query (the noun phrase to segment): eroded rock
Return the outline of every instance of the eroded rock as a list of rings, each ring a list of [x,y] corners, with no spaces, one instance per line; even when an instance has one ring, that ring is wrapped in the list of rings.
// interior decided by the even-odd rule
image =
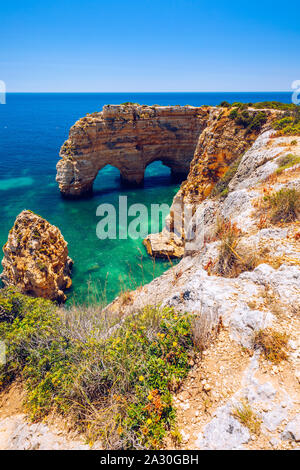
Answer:
[[[68,249],[67,244],[58,228],[51,224],[41,217],[28,210],[24,210],[17,217],[14,225],[9,234],[7,243],[3,246],[4,257],[2,261],[3,271],[1,275],[2,282],[7,286],[17,286],[21,292],[35,296],[46,298],[60,302],[64,302],[66,298],[64,290],[70,287],[72,283],[70,275],[73,262],[68,256]]]
[[[121,180],[128,184],[140,186],[143,182],[145,169],[151,162],[160,160],[171,169],[172,175],[177,178],[181,176],[181,181],[188,174],[190,163],[193,157],[199,135],[207,124],[208,109],[203,107],[181,106],[142,106],[135,103],[125,105],[112,105],[104,106],[102,112],[90,114],[76,122],[74,126],[70,129],[69,138],[63,145],[60,152],[61,159],[57,165],[57,180],[61,192],[64,196],[79,197],[92,192],[93,183],[99,171],[107,164],[113,165],[120,170]]]

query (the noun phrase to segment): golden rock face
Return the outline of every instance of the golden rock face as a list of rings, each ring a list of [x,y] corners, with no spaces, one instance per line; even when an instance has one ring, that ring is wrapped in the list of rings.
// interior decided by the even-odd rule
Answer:
[[[234,120],[229,117],[229,111],[212,109],[210,114],[210,118],[207,126],[199,136],[194,155],[187,180],[182,184],[181,191],[182,196],[190,198],[196,197],[198,201],[205,199],[210,193],[218,180],[225,174],[232,162],[243,155],[250,147],[256,139],[261,130],[254,131],[250,132],[242,126],[237,124]],[[266,128],[276,115],[276,111],[270,110],[264,110],[267,117],[267,122],[264,128]],[[253,114],[258,113],[257,109],[252,111]]]
[[[17,217],[14,225],[9,234],[8,239],[3,248],[4,256],[2,261],[3,271],[1,276],[3,283],[7,286],[11,285],[16,286],[24,293],[60,302],[64,302],[66,298],[64,290],[70,287],[72,283],[70,275],[73,262],[68,256],[68,249],[67,244],[58,228],[52,225],[44,219],[28,210],[24,210]]]
[[[160,234],[153,234],[148,236],[144,243],[149,254],[155,253],[156,256],[167,257],[174,251],[174,235],[177,241],[176,246],[176,252],[179,258],[183,255],[185,235],[183,227],[184,208],[190,205],[192,214],[201,202],[210,196],[216,184],[229,168],[231,164],[239,159],[251,146],[262,131],[267,129],[277,114],[276,110],[264,110],[266,117],[266,123],[262,129],[249,132],[246,128],[238,124],[229,116],[230,110],[222,108],[209,107],[205,125],[199,134],[193,158],[190,164],[190,168],[187,178],[182,184],[180,189],[174,197],[169,216],[166,222],[166,226]],[[253,109],[249,112],[254,114],[261,111]]]
[[[122,181],[131,185],[142,185],[146,167],[154,161],[160,160],[171,169],[173,176],[185,178],[188,173],[199,135],[206,125],[209,112],[208,108],[187,106],[151,106],[129,105],[110,105],[104,107],[102,112],[94,113],[79,120],[71,127],[68,140],[63,144],[60,153],[61,158],[57,165],[57,180],[61,193],[66,196],[79,197],[92,192],[93,183],[99,171],[107,164],[112,165],[119,169]]]

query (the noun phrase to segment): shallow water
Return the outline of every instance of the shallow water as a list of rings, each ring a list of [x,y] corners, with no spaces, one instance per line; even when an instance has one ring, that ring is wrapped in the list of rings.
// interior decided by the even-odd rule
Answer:
[[[93,198],[75,201],[61,199],[55,179],[59,151],[60,147],[68,135],[69,128],[78,119],[87,113],[101,110],[104,104],[118,104],[126,101],[139,102],[140,104],[185,105],[219,104],[222,100],[250,102],[269,100],[291,102],[291,93],[110,93],[64,94],[7,94],[7,105],[0,105],[0,199],[1,203],[0,222],[0,245],[4,244],[16,217],[24,209],[30,209],[44,217],[51,223],[57,225],[68,242],[70,255],[75,262],[73,274],[73,286],[68,293],[68,302],[76,301],[83,302],[95,295],[104,296],[108,302],[123,289],[132,288],[149,281],[160,274],[170,266],[168,261],[156,260],[155,264],[147,255],[141,240],[99,240],[96,235],[96,226],[100,219],[96,215],[96,208],[103,203],[110,203],[117,207],[119,195],[128,196],[128,205],[135,203],[143,203],[149,208],[151,203],[165,203],[170,205],[180,185],[171,183],[168,169],[159,162],[155,162],[146,169],[145,186],[141,189],[125,189],[120,187],[119,174],[117,169],[107,166],[99,174],[95,183],[95,192]],[[156,227],[154,231],[158,231],[162,227]],[[144,220],[143,225],[151,221]]]

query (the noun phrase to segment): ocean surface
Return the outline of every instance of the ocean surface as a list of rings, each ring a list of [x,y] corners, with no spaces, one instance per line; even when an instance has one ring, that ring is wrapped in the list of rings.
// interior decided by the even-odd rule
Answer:
[[[167,269],[171,264],[167,261],[158,260],[154,263],[147,255],[141,239],[135,240],[99,240],[96,235],[96,226],[100,219],[96,214],[97,207],[103,203],[110,203],[117,207],[119,195],[128,195],[128,204],[141,203],[149,207],[153,203],[165,203],[170,205],[180,185],[170,182],[169,168],[156,161],[147,168],[145,176],[145,186],[141,189],[125,189],[120,186],[119,173],[116,168],[108,166],[101,171],[96,179],[94,196],[90,199],[72,201],[61,198],[55,179],[60,147],[68,136],[69,129],[75,121],[86,114],[101,110],[104,104],[117,104],[128,101],[144,104],[175,105],[215,105],[224,100],[230,101],[253,102],[271,100],[291,102],[291,93],[274,92],[238,93],[35,93],[24,94],[16,93],[7,94],[6,105],[0,105],[0,244],[4,244],[17,215],[24,209],[30,209],[44,217],[51,223],[58,226],[69,245],[69,254],[74,259],[73,286],[68,292],[68,303],[77,302],[92,302],[100,300],[110,301],[121,292],[150,281]],[[155,227],[158,232],[162,227]],[[145,225],[151,221],[144,220]]]

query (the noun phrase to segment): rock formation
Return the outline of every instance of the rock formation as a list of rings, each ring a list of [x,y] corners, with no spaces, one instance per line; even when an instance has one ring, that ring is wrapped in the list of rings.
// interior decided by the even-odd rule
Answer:
[[[215,108],[211,107],[207,116],[207,124],[199,136],[187,179],[182,184],[180,189],[174,198],[169,215],[166,220],[165,227],[161,234],[150,234],[145,240],[145,245],[149,254],[155,253],[157,257],[160,251],[162,258],[168,251],[168,245],[172,248],[175,238],[178,256],[182,256],[185,237],[186,237],[184,225],[202,201],[211,194],[216,184],[234,162],[238,160],[249,149],[260,133],[270,128],[271,121],[279,114],[277,110],[263,110],[264,118],[261,126],[250,129],[236,122],[230,115],[230,110],[222,108]],[[250,117],[260,116],[263,111],[254,109],[247,109]]]
[[[93,183],[99,171],[108,164],[114,166],[120,170],[121,179],[124,183],[136,185],[142,184],[146,167],[154,161],[160,160],[170,168],[173,176],[184,178],[187,174],[192,160],[199,135],[206,126],[209,111],[208,107],[176,106],[143,106],[142,105],[110,105],[104,106],[103,111],[90,114],[76,122],[70,130],[69,137],[62,147],[60,153],[61,159],[57,165],[57,179],[61,193],[65,196],[82,196],[92,192]]]
[[[44,219],[28,210],[24,210],[17,217],[14,225],[9,234],[7,243],[3,246],[4,257],[2,261],[3,271],[1,275],[2,282],[7,286],[12,285],[18,287],[22,293],[26,293],[34,296],[46,298],[60,302],[64,302],[66,298],[64,290],[70,287],[72,283],[70,276],[71,269],[73,262],[68,256],[68,251],[67,244],[58,228],[52,225]]]
[[[127,314],[138,311],[148,304],[174,307],[176,311],[189,312],[194,315],[195,334],[202,353],[192,360],[192,369],[188,378],[174,395],[177,414],[177,426],[182,438],[180,450],[202,449],[299,449],[300,395],[300,316],[300,250],[299,246],[300,196],[300,136],[277,137],[273,130],[265,130],[243,156],[224,196],[200,198],[190,223],[195,227],[196,239],[193,244],[184,242],[182,246],[184,253],[181,261],[152,282],[130,293],[130,302],[122,306],[122,295],[108,307],[108,311],[117,312],[124,318]],[[281,218],[274,223],[268,204],[268,196],[282,191],[298,191],[297,208],[292,221]],[[241,263],[242,269],[234,274],[220,270],[220,262],[229,256],[237,266]],[[285,338],[285,359],[276,357],[276,345],[279,337]],[[235,241],[230,238],[223,238],[218,231],[235,226]],[[273,356],[255,340],[257,334],[264,336]],[[171,438],[165,447],[174,448]]]
[[[128,314],[139,314],[142,308],[151,305],[173,308],[193,315],[193,330],[197,351],[189,358],[190,372],[172,395],[177,418],[176,428],[181,438],[175,447],[182,450],[245,449],[291,450],[299,448],[300,398],[300,316],[300,252],[299,248],[300,192],[300,137],[296,135],[277,137],[267,120],[260,130],[253,136],[227,120],[224,110],[211,110],[210,121],[196,148],[204,147],[194,158],[188,180],[181,186],[180,199],[190,204],[192,213],[186,233],[175,234],[174,209],[161,236],[157,234],[148,249],[166,256],[183,256],[181,261],[152,282],[130,293],[125,302],[122,294],[104,310],[107,315],[117,313],[121,321],[106,332],[106,336],[113,334],[123,323]],[[35,446],[37,429],[24,427],[24,418],[2,423],[9,430],[4,437],[7,447],[23,448],[23,441],[30,433],[30,440]],[[287,190],[293,197],[293,217],[273,219],[272,210],[278,210],[279,203],[269,207],[270,196]],[[212,188],[233,160],[237,167],[227,183],[226,193],[212,194]],[[219,263],[228,257],[239,270],[224,271],[224,265]],[[174,449],[174,435],[165,437],[164,448]],[[218,125],[223,128],[226,147],[222,148],[222,134],[217,138]],[[16,439],[16,430],[22,430],[22,442]],[[191,240],[184,235],[195,232],[195,239]],[[48,429],[41,431],[48,439]],[[60,446],[67,447],[68,443],[62,442]],[[266,340],[257,342],[257,336]],[[288,207],[283,199],[284,211]],[[42,435],[41,448],[45,445]],[[213,117],[217,111],[220,118]],[[209,169],[212,186],[208,177]],[[272,111],[267,118],[272,119]]]
[[[269,128],[271,121],[278,112],[273,110],[263,110],[264,117],[262,124],[250,129],[239,123],[230,115],[230,109],[219,107],[165,106],[142,106],[135,104],[125,105],[106,105],[102,112],[90,114],[76,122],[70,131],[69,138],[62,147],[60,153],[61,159],[57,165],[57,181],[63,196],[78,197],[91,193],[94,181],[98,173],[105,165],[110,164],[119,169],[122,181],[131,184],[142,184],[145,168],[152,162],[158,159],[171,168],[172,174],[184,178],[188,172],[188,177],[175,197],[164,229],[161,234],[151,234],[143,241],[150,256],[170,258],[183,256],[185,235],[182,221],[185,216],[183,207],[193,213],[194,209],[213,189],[215,184],[224,174],[232,163],[244,154],[263,129]],[[248,108],[250,119],[262,115],[262,110]]]

